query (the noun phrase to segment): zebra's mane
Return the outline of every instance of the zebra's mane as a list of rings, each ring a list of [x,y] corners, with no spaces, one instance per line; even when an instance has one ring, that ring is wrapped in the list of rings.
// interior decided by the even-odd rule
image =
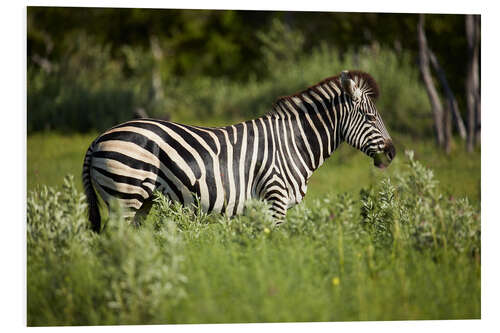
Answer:
[[[379,90],[378,85],[373,77],[369,74],[365,72],[357,70],[350,70],[349,73],[349,77],[354,80],[356,84],[360,89],[374,101],[378,100],[379,94]],[[312,91],[317,91],[317,88],[325,84],[334,83],[341,90],[340,75],[339,75],[333,76],[326,78],[319,82],[307,88],[293,94],[279,97],[273,105],[272,110],[267,114],[275,114],[275,110],[276,106],[284,102],[289,101],[294,97],[299,97],[303,94]]]

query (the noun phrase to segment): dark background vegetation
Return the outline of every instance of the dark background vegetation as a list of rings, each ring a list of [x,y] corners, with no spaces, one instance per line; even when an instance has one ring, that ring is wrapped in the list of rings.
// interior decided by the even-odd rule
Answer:
[[[92,129],[100,131],[131,117],[138,107],[153,116],[166,116],[181,121],[222,122],[260,116],[279,95],[292,93],[325,77],[338,74],[344,64],[368,71],[362,63],[367,60],[380,67],[372,73],[382,86],[388,107],[381,111],[391,130],[402,131],[418,137],[429,136],[432,132],[432,114],[424,96],[420,99],[419,91],[409,92],[405,106],[391,105],[390,97],[404,94],[405,82],[398,82],[392,88],[382,81],[402,77],[419,83],[418,65],[417,14],[252,11],[88,8],[62,8],[28,7],[28,133],[50,130],[87,132]],[[428,42],[443,68],[465,118],[466,102],[464,97],[467,60],[467,42],[465,36],[465,15],[440,15],[426,15],[426,33]],[[401,67],[398,72],[382,78],[387,57],[395,58],[394,68]],[[314,54],[332,58],[327,67],[311,69],[323,65],[314,58]],[[251,90],[256,86],[265,86],[251,96],[243,97],[241,91]],[[310,69],[321,74],[307,76]],[[286,72],[299,71],[293,78]]]
[[[85,8],[81,9],[30,7],[28,11],[28,59],[32,60],[33,56],[38,55],[58,64],[70,51],[75,40],[83,34],[92,37],[95,43],[109,46],[112,58],[127,62],[122,50],[124,45],[150,49],[150,36],[157,36],[167,51],[169,73],[179,76],[195,76],[206,75],[247,81],[251,77],[264,78],[268,73],[262,58],[263,42],[257,33],[268,31],[274,18],[285,22],[288,29],[301,30],[305,40],[300,51],[307,52],[322,42],[326,42],[342,51],[376,43],[395,50],[410,50],[415,58],[418,52],[417,31],[418,14],[343,13],[327,12],[300,12],[204,10]],[[466,64],[466,48],[464,15],[439,15],[428,15],[427,31],[428,39],[449,73],[453,87],[458,90],[463,88],[463,69]],[[289,45],[292,49],[297,46]]]

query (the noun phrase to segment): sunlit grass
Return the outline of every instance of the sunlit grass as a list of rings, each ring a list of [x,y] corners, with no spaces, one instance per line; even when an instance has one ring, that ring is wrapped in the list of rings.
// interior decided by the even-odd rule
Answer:
[[[32,189],[37,185],[62,185],[64,176],[68,174],[72,174],[78,179],[80,179],[84,156],[88,147],[98,134],[77,134],[65,135],[54,133],[40,133],[28,136],[27,145],[27,186],[28,190]],[[75,183],[78,189],[82,190],[81,181],[76,181]]]

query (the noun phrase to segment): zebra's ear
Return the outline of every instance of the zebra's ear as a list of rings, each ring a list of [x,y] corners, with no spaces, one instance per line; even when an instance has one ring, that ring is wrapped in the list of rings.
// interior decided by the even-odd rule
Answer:
[[[352,80],[349,76],[349,71],[345,70],[341,72],[341,78],[340,78],[342,89],[354,100],[358,100],[361,96],[361,91],[357,86],[354,80]]]

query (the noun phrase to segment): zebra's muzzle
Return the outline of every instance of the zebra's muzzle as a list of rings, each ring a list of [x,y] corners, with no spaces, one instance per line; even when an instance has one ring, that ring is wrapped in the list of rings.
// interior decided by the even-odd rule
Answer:
[[[384,150],[384,152],[390,161],[392,161],[396,155],[396,151],[394,146],[392,142],[393,141],[387,141]]]
[[[392,141],[387,141],[384,148],[383,152],[381,152],[375,155],[373,159],[374,159],[374,165],[379,168],[383,169],[389,165],[392,161],[396,155],[396,151]]]

